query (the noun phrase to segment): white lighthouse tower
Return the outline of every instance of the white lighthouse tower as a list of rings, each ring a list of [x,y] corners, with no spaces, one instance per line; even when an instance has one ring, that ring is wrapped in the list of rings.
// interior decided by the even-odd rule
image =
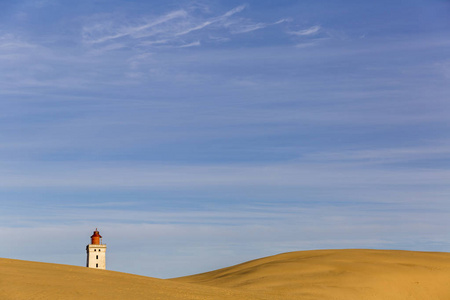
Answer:
[[[86,266],[90,268],[102,269],[106,269],[106,244],[102,244],[102,237],[97,229],[96,229],[91,237],[91,244],[86,246],[87,257],[87,261]]]

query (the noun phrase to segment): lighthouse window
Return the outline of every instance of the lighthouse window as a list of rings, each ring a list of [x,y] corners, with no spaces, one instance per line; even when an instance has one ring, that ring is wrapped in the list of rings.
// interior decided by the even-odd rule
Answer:
[[[101,249],[98,250],[101,251]]]
[[[98,262],[96,265],[96,268],[98,268]]]
[[[98,255],[96,255],[96,259],[98,259]]]
[[[97,251],[97,249],[94,249],[94,251]]]

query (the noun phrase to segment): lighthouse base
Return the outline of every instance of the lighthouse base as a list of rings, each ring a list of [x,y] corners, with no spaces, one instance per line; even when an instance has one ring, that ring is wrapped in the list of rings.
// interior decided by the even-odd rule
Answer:
[[[98,269],[106,269],[106,245],[101,244],[99,245],[95,244],[91,244],[86,246],[87,258],[86,267]]]

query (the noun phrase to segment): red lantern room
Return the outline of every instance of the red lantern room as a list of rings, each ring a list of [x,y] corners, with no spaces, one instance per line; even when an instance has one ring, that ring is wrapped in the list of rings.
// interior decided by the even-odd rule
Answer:
[[[101,240],[102,236],[100,235],[98,229],[97,231],[97,227],[96,229],[91,237],[91,244],[98,245],[102,244],[101,243]]]

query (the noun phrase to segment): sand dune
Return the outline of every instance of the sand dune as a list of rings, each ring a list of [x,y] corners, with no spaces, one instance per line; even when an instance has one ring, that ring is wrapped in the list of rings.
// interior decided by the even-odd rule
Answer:
[[[388,299],[392,300],[409,299],[421,299],[446,300],[450,299],[450,253],[441,253],[375,250],[317,250],[287,253],[255,260],[231,267],[202,274],[166,280],[109,271],[89,269],[80,267],[5,259],[0,259],[0,299],[80,299],[85,298],[108,299],[286,299],[369,299]]]
[[[235,266],[211,272],[174,279],[179,282],[192,283],[218,287],[225,287],[239,290],[252,291],[285,299],[356,299],[360,300],[381,299],[397,300],[404,299],[417,299],[450,300],[450,253],[440,253],[378,250],[359,250],[326,250],[306,251],[287,253],[255,260]]]
[[[40,299],[44,300],[79,299],[124,299],[131,300],[148,299],[157,300],[206,299],[270,299],[246,292],[203,286],[179,283],[172,281],[134,275],[116,272],[71,266],[4,259],[0,259],[0,300],[25,299],[29,300]]]

